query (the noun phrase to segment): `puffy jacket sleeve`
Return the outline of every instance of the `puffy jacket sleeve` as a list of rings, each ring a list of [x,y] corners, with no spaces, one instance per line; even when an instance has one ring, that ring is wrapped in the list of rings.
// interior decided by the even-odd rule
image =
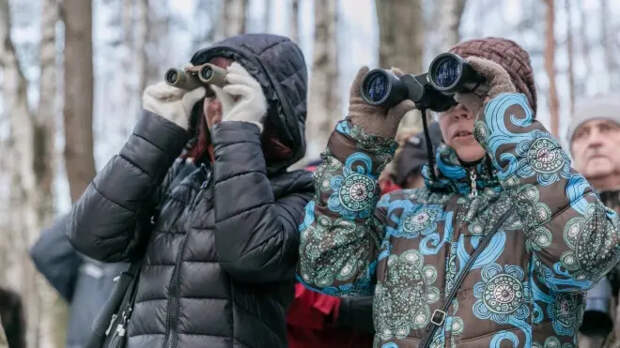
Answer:
[[[131,259],[140,241],[144,236],[140,235],[139,222],[150,214],[157,200],[156,193],[170,167],[183,148],[189,137],[185,130],[171,122],[155,114],[145,112],[119,154],[113,157],[95,177],[80,198],[74,205],[68,233],[69,239],[75,248],[86,255],[101,261],[112,262]]]
[[[330,138],[326,152],[322,154],[323,163],[319,166],[314,175],[315,197],[306,207],[304,221],[301,226],[300,262],[298,272],[298,279],[309,287],[331,295],[372,294],[374,285],[377,260],[384,234],[385,210],[378,202],[380,194],[378,176],[392,156],[397,144],[393,140],[380,138],[368,135],[347,120],[343,120],[337,126]]]
[[[582,290],[589,287],[606,273],[617,263],[620,246],[618,242],[618,216],[603,205],[584,177],[571,168],[571,161],[560,145],[540,123],[533,118],[533,114],[523,94],[500,94],[486,104],[482,118],[475,123],[475,136],[490,156],[502,185],[512,197],[526,233],[526,247],[533,255],[533,266],[542,281],[554,291]]]
[[[276,200],[273,189],[268,177],[258,127],[250,123],[232,121],[219,123],[213,129],[212,135],[215,159],[214,169],[215,225],[215,242],[218,260],[221,266],[231,277],[240,282],[261,283],[293,280],[296,262],[299,239],[297,227],[303,213],[303,208],[310,198],[309,192],[293,192]]]

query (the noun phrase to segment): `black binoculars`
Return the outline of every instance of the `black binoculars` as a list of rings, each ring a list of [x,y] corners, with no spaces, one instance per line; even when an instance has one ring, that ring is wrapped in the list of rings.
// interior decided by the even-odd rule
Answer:
[[[172,68],[167,70],[164,77],[165,81],[170,85],[179,88],[187,90],[191,90],[201,86],[205,86],[210,84],[222,87],[226,84],[226,79],[227,70],[218,66],[208,63],[183,69]]]
[[[461,57],[452,53],[442,53],[433,59],[427,73],[417,75],[406,74],[399,77],[390,71],[383,69],[373,69],[365,77],[361,86],[361,96],[368,104],[386,107],[391,107],[406,99],[414,101],[418,109],[428,109],[439,112],[447,110],[457,103],[452,96],[457,92],[470,92],[477,88],[486,79],[476,71]]]

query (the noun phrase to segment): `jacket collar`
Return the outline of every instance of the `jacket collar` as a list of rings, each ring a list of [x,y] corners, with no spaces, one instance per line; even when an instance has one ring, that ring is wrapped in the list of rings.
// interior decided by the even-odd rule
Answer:
[[[426,186],[432,191],[439,191],[447,193],[456,193],[464,195],[471,195],[473,186],[471,181],[475,181],[475,190],[480,192],[487,187],[497,191],[501,190],[496,174],[487,156],[476,163],[466,166],[461,163],[453,149],[442,143],[436,151],[436,164],[435,168],[436,178],[434,181],[431,177],[428,164],[425,165],[422,171]]]

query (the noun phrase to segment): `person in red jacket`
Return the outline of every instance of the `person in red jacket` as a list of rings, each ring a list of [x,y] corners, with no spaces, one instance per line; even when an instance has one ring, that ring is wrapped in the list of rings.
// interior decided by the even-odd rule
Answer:
[[[287,324],[287,336],[289,348],[322,348],[333,347],[346,348],[371,347],[373,342],[372,297],[348,297],[340,298],[319,293],[306,288],[298,282],[295,286],[295,297],[288,311],[286,320]]]

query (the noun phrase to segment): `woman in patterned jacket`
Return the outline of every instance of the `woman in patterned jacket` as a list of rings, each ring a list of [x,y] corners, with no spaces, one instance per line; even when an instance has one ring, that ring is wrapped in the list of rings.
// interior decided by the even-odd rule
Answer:
[[[618,260],[618,216],[602,204],[585,179],[571,168],[569,158],[550,134],[535,118],[536,95],[529,55],[514,42],[496,37],[460,43],[450,50],[465,58],[488,81],[472,93],[456,95],[457,105],[438,115],[444,143],[436,152],[436,167],[424,169],[426,188],[396,191],[379,198],[376,179],[394,151],[393,138],[399,121],[406,112],[414,107],[412,101],[405,101],[388,110],[366,104],[359,96],[359,86],[369,68],[362,68],[352,86],[348,117],[337,125],[324,154],[324,162],[314,175],[316,196],[307,206],[301,233],[299,277],[310,287],[336,295],[374,293],[375,346],[389,348],[418,347],[432,319],[438,327],[430,342],[430,347],[573,347],[582,312],[582,292],[609,270]],[[490,240],[466,275],[446,313],[439,312],[461,271],[482,239],[508,210],[512,212]]]

